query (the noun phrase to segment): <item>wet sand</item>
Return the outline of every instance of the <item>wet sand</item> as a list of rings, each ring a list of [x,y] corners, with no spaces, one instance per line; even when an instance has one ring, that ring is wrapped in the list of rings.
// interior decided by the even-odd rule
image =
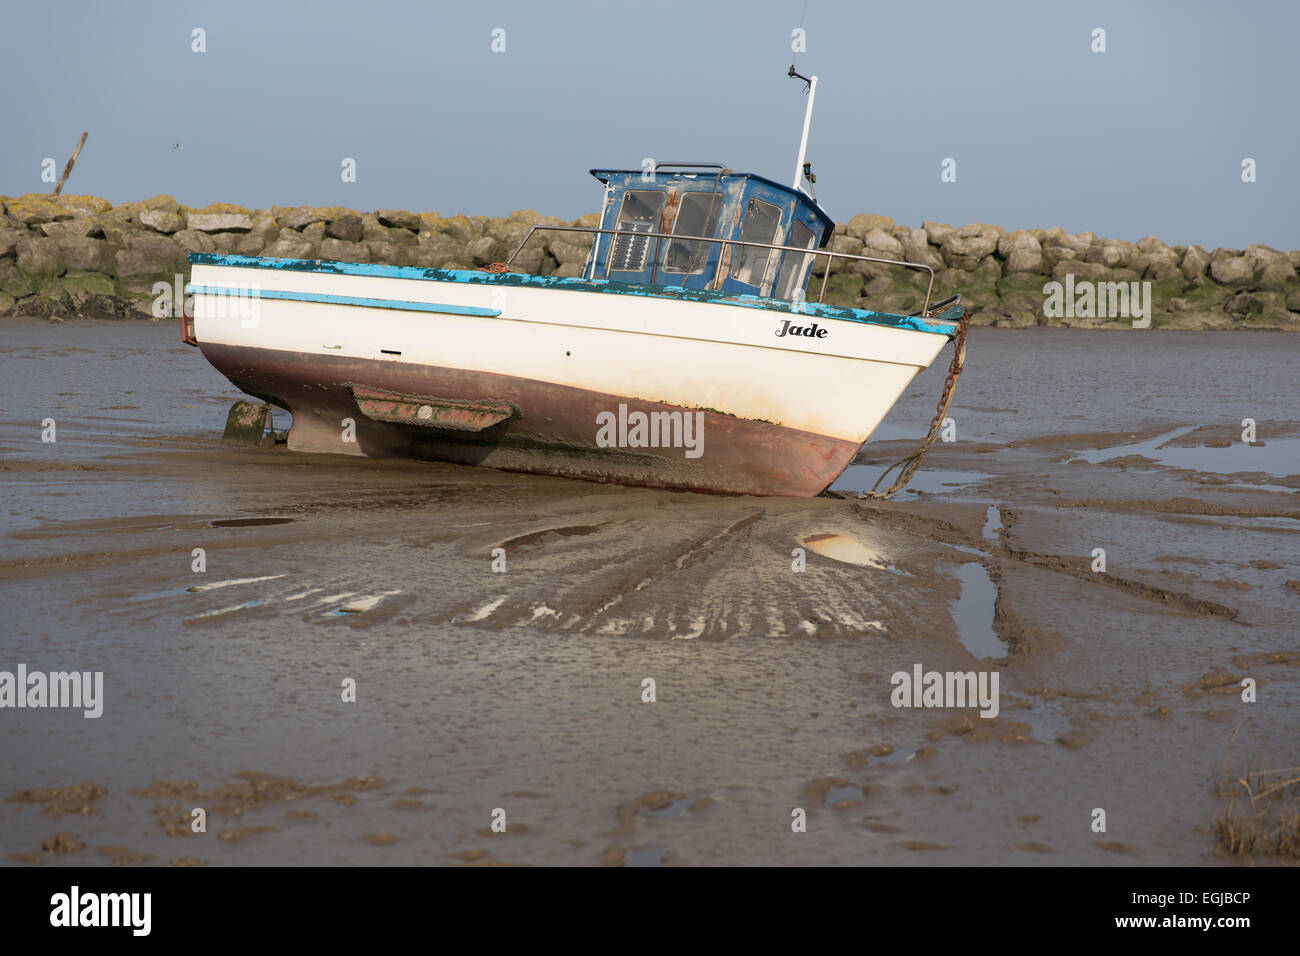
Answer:
[[[974,329],[954,408],[957,441],[935,445],[910,491],[891,501],[723,497],[616,487],[426,463],[345,459],[223,445],[219,434],[236,391],[167,325],[9,321],[0,323],[0,600],[0,668],[104,671],[104,713],[0,708],[0,857],[8,864],[855,864],[1269,864],[1285,856],[1223,853],[1214,819],[1244,810],[1225,772],[1300,766],[1300,655],[1295,626],[1300,605],[1300,341],[1289,335]],[[947,355],[913,385],[836,489],[859,490],[920,438],[941,386]],[[891,674],[924,670],[998,672],[1001,712],[893,707]],[[208,811],[207,833],[190,831],[192,808]],[[1256,419],[1257,446],[1240,442],[1245,417]],[[1242,702],[1240,679],[1257,681],[1257,703]],[[57,442],[40,441],[44,418],[56,419]],[[807,811],[807,832],[791,832],[793,809]],[[206,572],[191,571],[193,548],[206,550]],[[1092,571],[1094,548],[1106,549],[1106,572]],[[1094,808],[1106,810],[1106,832],[1093,832]],[[347,678],[356,681],[356,703],[341,699]],[[492,831],[495,810],[505,810],[506,833]]]

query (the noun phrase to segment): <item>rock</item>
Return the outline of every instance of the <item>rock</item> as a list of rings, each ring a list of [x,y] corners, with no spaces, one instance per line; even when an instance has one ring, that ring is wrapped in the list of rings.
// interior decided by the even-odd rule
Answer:
[[[110,313],[116,311],[110,303],[103,303],[102,300],[115,298],[117,290],[111,278],[105,275],[93,272],[75,275],[70,274],[63,277],[59,281],[73,312],[78,315],[87,315],[91,313],[104,311],[103,306],[107,305]]]
[[[298,259],[312,258],[316,246],[310,241],[297,234],[293,234],[291,229],[283,233],[263,251],[262,255],[268,257]]]
[[[970,234],[964,236],[960,233],[968,227],[964,227],[945,240],[942,246],[944,258],[949,264],[954,264],[954,257],[964,261],[973,260],[977,262],[995,251],[1000,237],[996,235]],[[960,268],[967,268],[963,264]]]
[[[1177,253],[1168,247],[1164,247],[1162,251],[1148,253],[1139,251],[1129,258],[1129,266],[1146,279],[1167,279],[1181,276]]]
[[[212,253],[218,250],[212,238],[204,232],[188,229],[175,233],[174,238],[183,253],[195,252],[204,253]]]
[[[234,254],[247,233],[233,232],[197,233],[206,237],[207,242],[211,244],[213,253],[224,255]]]
[[[865,246],[859,237],[845,233],[833,236],[828,248],[833,252],[854,255],[863,255]]]
[[[956,229],[949,224],[926,221],[922,223],[922,227],[927,234],[928,240],[932,245],[941,246],[947,238],[955,233]]]
[[[464,243],[444,232],[424,232],[419,235],[416,253],[416,264],[426,268],[445,268],[447,263],[466,261],[469,257]],[[541,242],[536,237],[533,241],[539,261],[542,253]],[[526,247],[525,254],[529,251]]]
[[[45,236],[57,239],[76,238],[86,237],[96,232],[100,238],[103,234],[94,217],[82,216],[71,219],[40,224],[40,230]]]
[[[439,228],[445,233],[466,243],[477,236],[477,231],[473,223],[465,215],[458,215],[440,221]]]
[[[970,223],[957,230],[958,236],[962,238],[969,238],[977,236],[994,238],[995,240],[1006,234],[1006,230],[1000,226],[978,223]]]
[[[1068,274],[1074,275],[1076,282],[1082,280],[1095,281],[1105,279],[1111,281],[1120,281],[1101,263],[1081,261],[1076,259],[1060,261],[1053,269],[1052,276],[1062,282]]]
[[[354,211],[336,206],[328,207],[273,207],[269,211],[281,229],[301,230],[308,226],[318,222],[322,223],[349,215],[356,215]]]
[[[1285,297],[1278,292],[1239,292],[1230,296],[1224,303],[1224,311],[1230,314],[1235,321],[1263,328],[1288,327],[1292,320],[1286,306]]]
[[[171,234],[178,232],[184,227],[184,221],[179,213],[163,209],[152,209],[144,209],[139,216],[139,221],[144,225],[160,233]]]
[[[1097,241],[1095,234],[1088,231],[1066,236],[1062,240],[1065,246],[1075,251],[1077,257],[1083,259],[1087,257]]]
[[[862,235],[865,255],[886,259],[901,260],[904,254],[903,246],[897,239],[882,228],[876,226],[865,231]],[[854,217],[851,223],[856,221],[863,217]]]
[[[1002,266],[995,256],[988,255],[978,263],[973,273],[974,278],[977,285],[986,286],[991,290],[1002,276]]]
[[[414,266],[420,264],[420,249],[415,243],[399,243],[384,241],[368,241],[364,243],[368,250],[371,262],[390,265],[403,266]]]
[[[65,263],[58,240],[52,238],[30,235],[19,240],[16,249],[17,268],[31,275],[47,278],[58,276],[65,270]]]
[[[63,259],[69,269],[74,270],[112,275],[115,271],[117,247],[103,240],[76,236],[58,240]]]
[[[134,207],[141,211],[149,209],[163,210],[181,214],[182,208],[174,197],[164,194],[160,194],[153,197],[131,204],[124,204],[123,208],[129,209]]]
[[[368,262],[368,251],[366,246],[359,242],[327,237],[320,243],[318,255],[321,260],[352,262]]]
[[[72,212],[62,208],[57,204],[52,196],[41,194],[30,194],[7,201],[7,214],[16,219],[24,226],[36,226],[42,223],[73,219]]]
[[[945,264],[942,258],[929,244],[929,237],[927,231],[923,229],[909,229],[907,235],[900,240],[903,250],[903,257],[906,261],[929,266],[937,271],[944,269]]]
[[[267,214],[260,214],[254,217],[252,230],[246,234],[238,235],[238,240],[235,246],[235,252],[242,255],[257,256],[279,237],[280,231],[273,217]]]
[[[1136,249],[1144,254],[1162,256],[1167,252],[1173,251],[1170,247],[1154,236],[1150,236],[1140,239],[1136,244]]]
[[[68,195],[55,196],[37,193],[9,199],[5,202],[6,214],[25,226],[35,226],[43,223],[68,220],[76,217],[97,215],[107,212],[113,205],[99,197]]]
[[[1054,274],[1055,267],[1061,262],[1076,259],[1077,254],[1074,249],[1067,246],[1053,245],[1047,245],[1042,248],[1043,268],[1045,274]]]
[[[26,229],[0,228],[0,261],[7,258],[16,259],[18,241],[27,238],[30,234]]]
[[[567,266],[576,266],[579,276],[586,263],[591,247],[591,241],[579,237],[578,242],[567,237],[577,235],[570,233],[552,233],[553,238],[548,242],[549,253],[555,258],[560,270]],[[475,244],[471,242],[469,247],[473,248]]]
[[[1210,262],[1209,254],[1204,248],[1198,245],[1192,245],[1187,248],[1180,263],[1180,271],[1184,278],[1191,281],[1205,274]]]
[[[0,290],[0,317],[17,314],[15,307],[17,301],[15,297],[8,293]]]
[[[1243,254],[1248,257],[1258,260],[1261,264],[1265,264],[1277,261],[1289,261],[1286,254],[1270,247],[1259,245],[1248,245]]]
[[[865,238],[866,234],[875,229],[884,230],[894,224],[892,218],[887,216],[870,214],[860,214],[851,218],[846,225],[847,234],[861,238]]]
[[[374,214],[380,224],[387,227],[393,227],[405,229],[415,233],[421,232],[422,224],[421,218],[414,213],[398,210],[377,210]]]
[[[318,246],[321,241],[325,238],[325,231],[326,227],[324,222],[315,222],[303,228],[300,233],[301,238]]]
[[[1287,286],[1297,281],[1297,271],[1286,258],[1282,257],[1266,263],[1257,283],[1261,289],[1276,291],[1284,291]]]
[[[1258,266],[1258,260],[1244,256],[1225,255],[1217,258],[1212,256],[1209,268],[1211,278],[1220,284],[1234,288],[1249,285],[1256,277]]]
[[[361,241],[364,233],[362,219],[359,215],[351,214],[326,222],[325,233],[328,237],[354,244]]]
[[[1004,273],[1010,275],[1021,273],[1038,273],[1043,269],[1044,261],[1042,246],[1040,242],[1032,233],[1021,230],[1000,238],[997,247],[1000,255],[1005,258]]]
[[[210,233],[236,231],[245,233],[253,229],[253,217],[244,211],[225,211],[215,212],[209,211],[212,207],[201,211],[188,213],[185,218],[187,230]]]
[[[1129,265],[1133,256],[1137,254],[1137,248],[1130,243],[1121,241],[1107,241],[1101,245],[1100,262],[1112,269]]]

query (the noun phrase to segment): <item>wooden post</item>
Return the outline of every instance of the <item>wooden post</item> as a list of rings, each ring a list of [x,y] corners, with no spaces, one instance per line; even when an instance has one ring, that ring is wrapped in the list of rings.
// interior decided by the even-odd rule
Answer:
[[[60,178],[52,194],[58,196],[70,174],[77,158],[88,137],[88,133],[83,131],[78,143],[66,165]]]

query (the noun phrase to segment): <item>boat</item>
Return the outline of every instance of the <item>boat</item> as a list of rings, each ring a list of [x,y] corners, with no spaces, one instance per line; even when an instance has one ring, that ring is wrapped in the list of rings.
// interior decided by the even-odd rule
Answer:
[[[533,225],[508,260],[473,270],[191,253],[192,318],[184,317],[182,337],[242,391],[293,413],[287,441],[290,452],[401,456],[594,481],[720,493],[814,497],[843,472],[917,373],[960,337],[953,366],[959,373],[966,323],[959,295],[933,304],[934,270],[927,265],[831,251],[834,221],[816,202],[806,148],[817,77],[803,78],[809,94],[792,186],[716,163],[658,163],[651,168],[591,170],[605,191],[598,227]],[[861,268],[860,264],[928,272],[923,307],[909,315],[824,304],[826,281],[834,268]],[[521,251],[546,231],[578,233],[591,247],[579,276],[534,275],[513,266]],[[824,263],[816,300],[809,288],[815,259]],[[919,456],[902,470],[909,478]]]

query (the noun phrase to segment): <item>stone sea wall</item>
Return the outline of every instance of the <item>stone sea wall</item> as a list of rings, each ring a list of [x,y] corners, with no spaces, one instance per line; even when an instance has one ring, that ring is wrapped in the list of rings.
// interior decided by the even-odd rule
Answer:
[[[595,214],[568,221],[524,210],[499,218],[385,210],[359,212],[339,207],[275,207],[256,211],[222,203],[194,210],[167,196],[115,205],[93,196],[0,196],[0,316],[155,318],[158,312],[156,284],[188,279],[187,252],[202,252],[365,262],[437,268],[479,268],[506,258],[534,224],[595,226]],[[920,229],[899,225],[884,216],[860,215],[837,225],[831,250],[929,265],[937,271],[935,298],[958,292],[975,310],[976,325],[1131,327],[1130,315],[1107,315],[1104,292],[1091,309],[1054,309],[1043,286],[1072,274],[1075,287],[1104,283],[1148,283],[1150,326],[1186,329],[1271,329],[1300,331],[1300,251],[1282,252],[1259,244],[1237,250],[1168,245],[1152,236],[1133,242],[1099,238],[1089,232],[1067,234],[1061,228],[1008,231],[996,226],[923,223]],[[826,284],[825,302],[903,313],[921,307],[927,273],[868,263],[836,264]],[[516,260],[514,270],[565,276],[581,274],[590,240],[575,234],[541,233]],[[817,265],[808,298],[817,297],[823,266]]]

